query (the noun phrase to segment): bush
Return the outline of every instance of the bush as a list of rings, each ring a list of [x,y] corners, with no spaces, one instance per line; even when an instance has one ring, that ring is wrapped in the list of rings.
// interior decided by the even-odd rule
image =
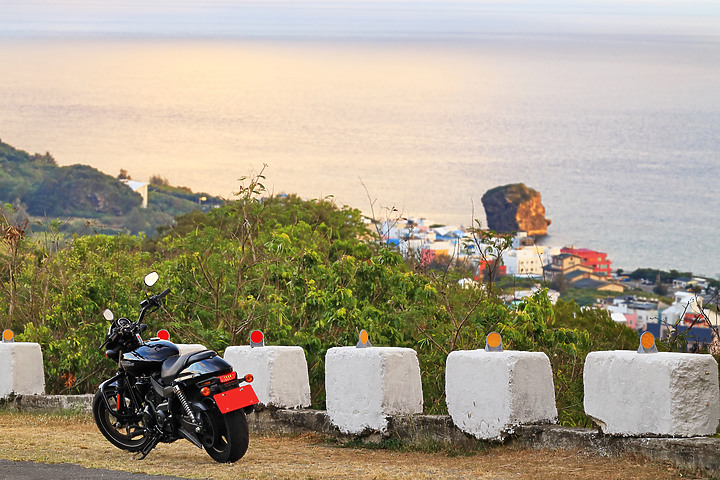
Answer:
[[[263,190],[258,177],[240,190],[240,199],[205,213],[196,212],[177,218],[176,226],[152,241],[129,235],[77,237],[64,246],[49,237],[46,242],[34,243],[23,237],[14,255],[3,255],[3,272],[12,269],[14,286],[3,276],[0,308],[11,315],[0,323],[23,326],[19,339],[40,342],[44,351],[47,390],[51,393],[89,393],[114,369],[97,348],[103,340],[107,326],[100,312],[109,307],[119,316],[130,316],[138,311],[143,276],[153,269],[160,273],[162,288],[171,287],[165,310],[146,320],[152,331],[160,327],[168,328],[176,341],[202,344],[222,352],[228,345],[245,344],[252,329],[264,330],[268,344],[299,345],[305,349],[309,366],[313,407],[324,408],[324,357],[332,346],[355,345],[360,329],[368,330],[373,344],[416,348],[421,366],[426,413],[445,413],[444,375],[446,355],[453,350],[482,348],[487,333],[500,331],[507,349],[546,351],[553,366],[561,422],[587,426],[582,409],[582,363],[589,350],[607,345],[624,346],[628,336],[595,311],[580,310],[575,303],[561,302],[552,306],[544,289],[516,305],[505,305],[491,284],[462,289],[458,283],[464,272],[452,269],[425,273],[404,260],[397,251],[382,245],[365,226],[360,212],[325,199],[305,201],[293,196],[259,199]]]

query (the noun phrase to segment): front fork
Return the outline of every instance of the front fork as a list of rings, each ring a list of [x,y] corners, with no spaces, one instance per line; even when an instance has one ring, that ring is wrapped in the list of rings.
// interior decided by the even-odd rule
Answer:
[[[128,383],[126,375],[123,372],[118,374],[102,383],[99,387],[108,412],[111,415],[121,422],[129,422],[138,419],[138,414],[139,403],[132,388]],[[122,398],[129,398],[131,412],[127,414],[127,406]],[[109,395],[108,389],[114,385],[115,387],[115,395]],[[113,398],[113,404],[110,403],[110,398]]]

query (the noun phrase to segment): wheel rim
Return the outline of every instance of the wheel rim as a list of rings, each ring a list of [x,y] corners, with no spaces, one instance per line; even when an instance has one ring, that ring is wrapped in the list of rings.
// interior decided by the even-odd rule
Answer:
[[[109,392],[106,398],[107,404],[101,401],[100,408],[100,415],[103,426],[107,433],[120,443],[130,447],[136,447],[144,443],[145,439],[145,427],[143,421],[139,419],[137,423],[124,423],[119,421],[113,414],[117,414],[119,405],[121,412],[130,408],[130,400],[126,397],[119,397],[113,392]],[[108,411],[108,405],[111,407]]]
[[[227,451],[228,445],[224,419],[220,418],[214,418],[206,412],[202,412],[201,416],[203,427],[202,443],[205,448],[220,453]]]

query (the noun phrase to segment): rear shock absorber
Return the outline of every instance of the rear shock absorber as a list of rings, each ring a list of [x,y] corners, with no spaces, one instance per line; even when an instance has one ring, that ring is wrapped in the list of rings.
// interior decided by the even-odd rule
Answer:
[[[178,384],[173,387],[173,390],[178,398],[186,414],[195,422],[197,421],[194,414],[184,393],[180,388]]]

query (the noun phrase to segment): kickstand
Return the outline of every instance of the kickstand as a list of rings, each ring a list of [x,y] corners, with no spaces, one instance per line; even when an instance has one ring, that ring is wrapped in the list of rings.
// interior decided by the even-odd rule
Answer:
[[[150,441],[145,444],[136,454],[136,460],[142,460],[156,447],[160,440],[160,436],[156,435],[153,435]],[[138,457],[137,455],[141,455]]]

